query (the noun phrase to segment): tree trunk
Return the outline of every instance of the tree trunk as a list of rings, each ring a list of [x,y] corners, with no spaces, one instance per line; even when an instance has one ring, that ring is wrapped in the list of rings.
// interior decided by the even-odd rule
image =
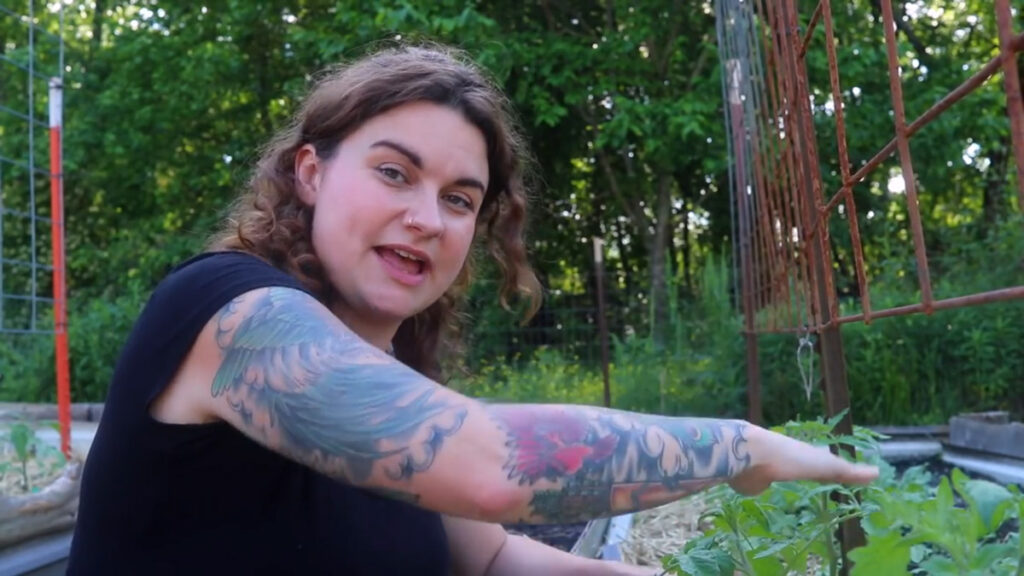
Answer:
[[[829,241],[833,268],[836,272],[835,283],[835,287],[840,296],[860,297],[860,292],[859,284],[856,273],[856,266],[852,250],[847,251],[844,259],[840,251],[841,249],[834,235],[829,234]]]
[[[654,233],[650,237],[650,248],[649,253],[651,258],[650,267],[652,313],[651,324],[655,347],[659,349],[665,345],[668,332],[668,297],[666,279],[666,251],[671,219],[671,178],[665,174],[659,174],[657,178],[656,220]]]
[[[691,265],[691,256],[692,248],[690,240],[690,234],[688,202],[684,200],[682,214],[682,264],[684,275],[684,280],[686,289],[689,294],[694,294],[694,290]]]
[[[679,252],[675,239],[675,232],[677,229],[678,216],[673,207],[670,206],[668,220],[668,228],[666,232],[666,249],[668,266],[666,273],[668,282],[674,284],[674,280],[678,274]],[[672,290],[676,287],[673,285]]]
[[[94,0],[95,7],[92,20],[92,34],[89,45],[88,54],[88,60],[91,64],[93,57],[101,50],[103,35],[103,23],[106,0]]]
[[[690,237],[690,223],[689,216],[691,204],[689,198],[697,196],[693,190],[699,189],[699,185],[688,182],[686,175],[696,173],[699,169],[688,169],[675,172],[673,177],[682,200],[681,212],[682,256],[683,280],[686,291],[690,295],[695,294],[693,279],[692,252],[693,248]]]
[[[81,463],[73,460],[66,467],[62,476],[38,493],[15,496],[0,496],[0,549],[43,535],[73,527],[77,516],[80,485]]]
[[[634,274],[632,247],[625,244],[624,239],[627,233],[624,226],[616,220],[613,220],[610,229],[613,233],[614,237],[614,241],[618,249],[619,255],[623,286],[625,296],[623,300],[627,309],[622,311],[624,316],[628,316],[629,311],[636,301],[636,287],[637,283]]]
[[[990,164],[985,176],[985,182],[983,188],[983,227],[979,234],[984,237],[990,228],[1000,220],[1005,211],[1006,206],[1005,197],[1005,191],[1008,187],[1009,157],[1008,151],[1010,144],[1007,137],[990,151],[989,157]]]
[[[0,56],[3,56],[5,52],[6,42],[5,34],[4,30],[0,27]],[[6,102],[5,86],[7,85],[7,81],[0,85],[0,102]]]

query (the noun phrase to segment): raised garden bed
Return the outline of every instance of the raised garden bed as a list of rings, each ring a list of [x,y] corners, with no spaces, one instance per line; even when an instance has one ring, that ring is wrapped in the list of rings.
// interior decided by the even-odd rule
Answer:
[[[58,406],[51,404],[17,403],[0,402],[0,421],[58,421]],[[102,414],[104,405],[100,403],[72,403],[70,408],[71,418],[73,422],[98,422]]]
[[[826,493],[816,491],[816,485],[782,486],[752,500],[739,497],[722,487],[655,509],[628,516],[629,532],[612,548],[610,556],[635,564],[661,567],[664,559],[672,559],[667,574],[787,574],[836,574],[833,557],[839,553],[838,543],[830,550],[824,543],[831,530],[825,529],[824,519],[834,521],[845,513],[864,514],[869,527],[868,546],[851,554],[860,574],[913,574],[946,575],[976,573],[975,567],[992,563],[993,573],[1017,573],[1019,562],[1024,562],[1024,548],[1019,542],[1024,503],[1017,486],[1024,485],[1024,461],[974,449],[972,460],[964,459],[950,438],[957,433],[958,422],[948,428],[912,429],[889,429],[884,432],[894,437],[875,448],[893,465],[888,478],[865,493],[870,507],[838,512],[834,502],[826,506]]]
[[[0,422],[0,550],[40,536],[73,528],[77,513],[82,461],[74,459],[69,462],[55,446],[40,439],[39,430],[48,428],[44,422]]]
[[[70,545],[71,532],[76,521],[82,462],[78,457],[68,462],[57,447],[59,435],[49,417],[56,412],[25,405],[0,405],[0,409],[0,466],[0,576],[28,575],[39,576],[62,573]]]
[[[960,449],[999,455],[1024,461],[1024,424],[1010,421],[1007,412],[990,412],[988,413],[966,414],[951,419],[948,445]]]
[[[58,570],[70,540],[69,533],[77,506],[77,478],[80,466],[55,466],[33,456],[22,469],[16,451],[8,445],[0,450],[0,495],[0,548],[8,547],[0,555],[0,576],[26,573],[45,574],[47,570]],[[507,529],[581,556],[618,560],[641,565],[659,565],[662,558],[680,553],[688,541],[701,538],[710,524],[700,518],[713,504],[712,494],[702,493],[659,508],[617,518],[558,525],[506,525]],[[999,415],[965,416],[951,420],[951,426],[876,430],[894,437],[882,447],[882,455],[894,464],[898,475],[917,465],[924,465],[933,475],[933,489],[941,476],[949,476],[954,466],[964,470],[969,478],[994,480],[1001,484],[1013,483],[963,464],[949,456],[959,450],[980,451],[990,439],[978,433],[980,424],[987,431],[1008,430],[1012,435],[1021,426],[1001,421]],[[2,518],[4,511],[31,510],[29,517],[44,509],[52,516],[37,533],[14,544],[4,544]],[[0,404],[0,435],[10,428],[11,422],[2,422],[3,417],[23,419],[28,416],[49,419],[55,412],[31,407]],[[95,421],[103,406],[82,406],[77,409],[80,416]],[[39,437],[49,434],[48,443],[53,446],[55,432],[44,423],[37,423],[34,429]],[[25,558],[31,558],[44,572],[29,572]],[[1003,525],[1002,533],[1019,530],[1019,522]],[[817,570],[819,559],[810,557],[811,567]],[[10,561],[12,551],[20,554],[15,563]],[[1024,461],[1016,469],[1024,478]],[[30,478],[25,490],[24,474]],[[44,447],[39,450],[46,456],[48,450]]]

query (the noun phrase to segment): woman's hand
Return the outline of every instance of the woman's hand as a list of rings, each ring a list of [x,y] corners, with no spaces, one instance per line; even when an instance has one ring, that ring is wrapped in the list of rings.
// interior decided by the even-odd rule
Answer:
[[[852,463],[832,454],[827,447],[811,445],[759,427],[752,427],[748,437],[751,444],[750,452],[752,459],[750,467],[730,481],[728,485],[741,494],[754,495],[765,491],[773,482],[807,480],[825,483],[837,483],[859,485],[867,484],[878,478],[878,467]]]

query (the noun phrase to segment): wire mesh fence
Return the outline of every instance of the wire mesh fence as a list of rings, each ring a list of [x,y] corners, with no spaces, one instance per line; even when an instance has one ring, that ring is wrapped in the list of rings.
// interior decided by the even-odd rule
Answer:
[[[933,279],[934,254],[930,255],[921,210],[935,206],[934,195],[922,198],[920,176],[934,166],[914,158],[925,156],[927,145],[911,148],[911,139],[959,106],[964,115],[965,99],[999,75],[1010,150],[1007,181],[990,183],[995,195],[1013,186],[1018,215],[1024,205],[1024,121],[1018,56],[1024,49],[1024,34],[1013,32],[1013,14],[1008,0],[995,0],[991,8],[995,29],[980,27],[979,34],[988,33],[996,53],[958,84],[941,93],[928,108],[913,116],[908,109],[909,75],[898,35],[907,29],[906,16],[898,19],[889,0],[878,3],[879,13],[862,15],[878,34],[874,49],[885,52],[884,68],[877,71],[888,79],[892,134],[888,142],[873,151],[857,145],[857,158],[850,149],[860,135],[850,132],[848,115],[860,112],[854,104],[860,89],[843,84],[843,62],[850,64],[859,49],[843,45],[829,0],[801,4],[793,0],[721,0],[717,4],[730,148],[737,260],[742,271],[744,306],[752,312],[753,324],[747,328],[760,333],[818,331],[829,325],[1024,298],[1024,286],[1007,286],[936,298]],[[862,231],[864,219],[874,215],[859,208],[856,191],[887,176],[897,181],[907,228],[894,239],[911,247],[907,264],[916,276],[919,301],[900,306],[872,306],[869,267],[883,264],[866,259]],[[859,311],[841,312],[837,294],[845,270],[850,291],[859,301]],[[836,266],[838,249],[848,255],[849,265]],[[828,296],[816,297],[819,282]],[[837,247],[837,238],[849,243]]]
[[[60,35],[50,31],[62,27],[62,7],[39,6],[33,0],[24,3],[0,5],[0,334],[48,334],[54,332],[53,263],[53,230],[51,188],[51,171],[50,85],[55,78],[59,84],[63,76],[64,47]]]
[[[502,309],[495,304],[496,285],[491,281],[481,279],[468,308],[464,332],[469,365],[475,367],[488,362],[500,362],[513,365],[529,361],[541,350],[553,352],[563,358],[588,367],[599,367],[602,361],[600,313],[604,313],[609,337],[618,338],[644,330],[647,325],[646,305],[635,297],[631,298],[620,286],[620,276],[614,272],[603,272],[601,276],[605,299],[603,308],[598,302],[597,270],[591,269],[581,274],[575,288],[569,289],[547,286],[543,303],[535,316],[525,325],[521,323],[522,316]]]
[[[33,0],[21,4],[0,6],[0,334],[53,334],[61,449],[65,456],[70,456],[70,366],[67,328],[64,241],[62,134],[64,58],[64,2],[46,3],[40,6]]]

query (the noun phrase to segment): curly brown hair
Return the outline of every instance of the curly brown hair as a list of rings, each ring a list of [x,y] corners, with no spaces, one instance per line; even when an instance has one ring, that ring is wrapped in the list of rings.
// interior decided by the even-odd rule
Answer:
[[[295,158],[300,147],[312,143],[319,157],[330,160],[343,140],[372,117],[404,104],[425,100],[455,109],[480,130],[486,142],[490,179],[477,220],[476,244],[455,282],[438,301],[401,324],[393,341],[395,357],[433,380],[442,381],[442,358],[449,362],[459,351],[460,306],[472,277],[474,253],[486,248],[501,270],[500,301],[507,308],[512,297],[523,296],[528,302],[526,318],[533,317],[541,303],[541,287],[527,259],[525,232],[531,161],[505,96],[467,56],[453,48],[431,45],[391,47],[328,70],[317,81],[288,126],[268,142],[245,189],[232,206],[226,222],[208,243],[208,250],[235,250],[251,253],[298,278],[328,308],[338,296],[328,280],[311,241],[313,208],[302,202],[296,192]]]

